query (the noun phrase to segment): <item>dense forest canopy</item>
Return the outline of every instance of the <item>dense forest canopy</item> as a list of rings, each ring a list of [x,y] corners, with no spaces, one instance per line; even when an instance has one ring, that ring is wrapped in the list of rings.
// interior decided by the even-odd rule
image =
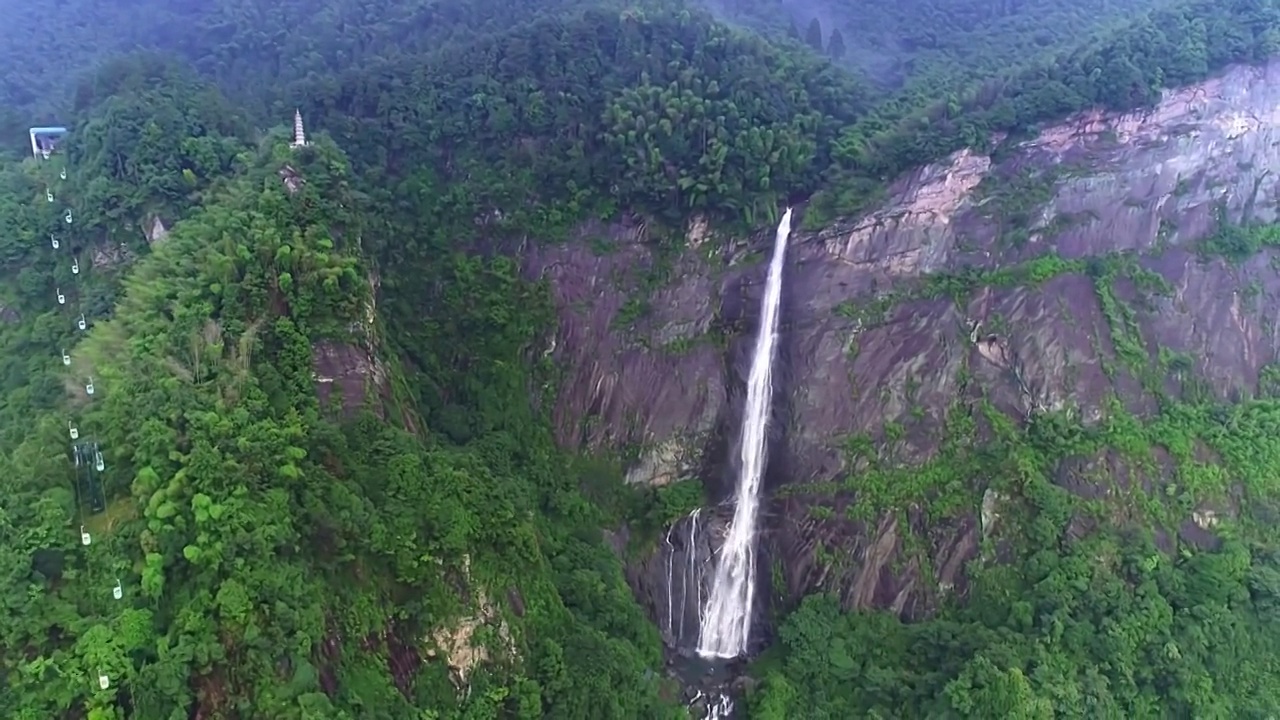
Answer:
[[[6,390],[6,608],[3,705],[35,719],[89,710],[91,717],[185,718],[194,706],[225,717],[406,717],[428,708],[439,717],[494,717],[503,707],[524,717],[660,717],[656,683],[643,680],[658,659],[656,635],[625,592],[616,558],[588,531],[609,523],[608,511],[586,504],[574,485],[581,479],[555,451],[516,385],[487,377],[490,400],[507,408],[500,416],[476,401],[465,442],[428,441],[368,416],[341,426],[316,404],[310,360],[313,342],[358,342],[370,289],[354,252],[371,208],[355,191],[343,153],[324,140],[292,154],[274,133],[255,148],[219,131],[238,127],[204,88],[165,78],[164,98],[143,91],[116,93],[92,109],[62,150],[69,178],[59,182],[54,165],[30,162],[7,169],[6,217],[26,273],[43,270],[4,303],[25,320],[5,326]],[[101,197],[146,198],[150,209],[185,216],[120,279],[108,261],[95,263],[78,283],[42,237],[63,218],[37,195],[48,182],[76,209]],[[501,641],[525,663],[470,676],[468,696],[457,695],[447,669],[386,638],[426,636],[446,618],[466,616],[483,592],[502,596],[476,603],[504,616]],[[492,326],[470,360],[500,362],[527,342],[537,304],[500,266],[487,268],[460,257],[451,271],[473,278],[456,290],[527,310],[508,327]],[[92,514],[76,494],[88,486],[66,459],[68,419],[102,448],[104,511]],[[93,323],[87,340],[77,343],[67,310],[50,304],[54,283],[65,289]],[[103,236],[101,222],[86,210],[85,226],[58,233],[74,252]],[[174,131],[186,147],[167,151],[169,135],[145,132],[172,115],[192,124]],[[143,133],[94,133],[95,122],[145,123]],[[64,381],[93,377],[94,396],[77,389],[68,403]],[[188,189],[176,202],[169,188],[171,165]],[[277,172],[285,164],[305,182],[290,189]],[[72,518],[92,534],[93,544],[79,547]],[[153,117],[130,119],[129,108],[151,104]],[[69,374],[56,362],[56,347],[69,348]],[[116,156],[131,159],[122,177],[110,172]],[[96,293],[114,293],[114,306],[93,301]],[[124,587],[121,601],[110,595],[116,577]],[[115,683],[99,690],[99,673]]]
[[[951,92],[966,81],[999,75],[1016,65],[1047,60],[1056,53],[1086,44],[1107,30],[1122,28],[1140,13],[1172,6],[1167,0],[1086,0],[1069,4],[1048,0],[1002,0],[998,2],[969,2],[953,0],[921,0],[916,2],[853,4],[835,0],[710,0],[707,4],[718,16],[769,32],[787,34],[842,65],[859,69],[884,88],[899,88],[905,85]]]
[[[574,458],[556,447],[532,388],[553,392],[558,374],[536,351],[553,319],[545,288],[520,278],[511,259],[488,251],[495,240],[559,241],[580,220],[632,213],[671,229],[699,211],[730,227],[757,227],[791,199],[808,198],[811,224],[866,207],[904,170],[1090,106],[1140,108],[1168,87],[1280,51],[1278,0],[1047,3],[911,0],[854,8],[838,0],[806,7],[751,0],[693,5],[675,2],[356,0],[174,3],[68,0],[54,15],[0,41],[0,127],[14,156],[0,171],[0,568],[0,705],[16,718],[677,718],[683,713],[662,665],[660,638],[633,599],[600,528],[656,529],[688,509],[689,497],[622,488],[617,458]],[[1280,586],[1274,536],[1261,519],[1217,550],[1168,559],[1135,527],[1075,543],[1061,540],[1071,512],[1045,469],[1079,449],[1132,441],[1133,428],[1009,428],[974,458],[1020,481],[1029,500],[1028,546],[1007,565],[975,578],[972,602],[911,626],[882,614],[844,615],[830,597],[809,597],[784,621],[749,702],[752,717],[1266,717],[1279,711],[1274,613]],[[1243,478],[1275,477],[1274,398],[1232,408],[1172,406],[1141,435],[1148,442],[1210,442]],[[317,398],[315,360],[324,353],[363,353],[368,406],[345,412],[347,385]],[[72,130],[49,161],[24,159],[27,126],[58,121]],[[290,149],[284,126],[298,106],[314,130],[310,146]],[[71,427],[90,445],[84,457],[67,446]],[[461,663],[457,645],[474,641],[480,650]],[[31,12],[9,1],[11,18]]]

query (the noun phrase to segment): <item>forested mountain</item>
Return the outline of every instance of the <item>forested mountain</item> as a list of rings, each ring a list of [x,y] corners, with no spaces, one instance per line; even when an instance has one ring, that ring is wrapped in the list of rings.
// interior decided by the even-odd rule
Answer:
[[[1049,59],[1056,52],[1088,44],[1112,30],[1122,30],[1136,14],[1173,6],[1162,0],[1092,0],[1067,4],[1045,0],[1009,0],[987,3],[942,1],[855,5],[834,0],[712,0],[707,4],[723,16],[763,30],[789,35],[840,64],[861,69],[882,86],[896,89],[908,84],[921,93],[929,88],[951,93],[964,81],[1001,75],[1013,66]]]
[[[262,117],[298,100],[286,90],[291,83],[307,76],[323,76],[391,57],[431,53],[505,29],[545,13],[553,14],[599,3],[582,0],[546,0],[536,3],[501,0],[449,3],[432,0],[392,0],[258,3],[224,0],[208,3],[169,3],[150,0],[70,0],[24,24],[24,32],[12,34],[0,48],[0,65],[7,69],[0,88],[6,101],[1,118],[8,132],[57,117],[81,74],[115,55],[136,50],[159,51],[176,55],[216,83],[244,109]],[[7,0],[0,5],[7,17],[20,18],[31,15],[28,5]]]
[[[885,414],[882,434],[843,437],[845,484],[833,490],[849,523],[902,528],[901,558],[922,578],[934,572],[915,552],[974,517],[998,484],[1010,530],[937,572],[973,565],[951,600],[910,613],[893,595],[840,586],[840,553],[873,566],[868,548],[803,541],[804,553],[770,552],[769,648],[752,667],[745,713],[758,718],[935,717],[1266,717],[1280,711],[1277,559],[1274,367],[1247,391],[1217,392],[1212,367],[1196,382],[1188,353],[1145,341],[1132,295],[1174,293],[1155,261],[1110,252],[1028,254],[1094,210],[1037,224],[1066,170],[1048,180],[1035,162],[1000,165],[1038,132],[1077,110],[1150,108],[1167,88],[1202,81],[1234,63],[1263,63],[1280,49],[1278,0],[1048,3],[903,2],[811,4],[473,0],[158,3],[69,0],[47,15],[9,1],[8,15],[32,20],[0,42],[0,125],[13,156],[0,167],[0,660],[0,707],[12,718],[466,718],[683,718],[688,679],[664,669],[664,651],[683,649],[671,625],[673,593],[649,600],[646,572],[670,577],[677,521],[724,498],[714,479],[734,428],[729,410],[702,412],[699,458],[636,483],[637,474],[669,462],[657,442],[690,397],[736,393],[732,357],[751,320],[712,282],[751,287],[750,236],[792,203],[803,203],[807,249],[860,233],[861,216],[881,228],[916,166],[985,158],[984,207],[1005,243],[982,261],[859,287],[818,276],[803,291],[846,287],[847,356],[903,302],[965,303],[977,294],[1088,277],[1109,324],[1089,337],[1116,357],[1105,373],[1117,384],[1090,425],[1085,400],[1012,418],[968,379],[945,398],[947,438],[932,461],[891,450],[914,430]],[[1184,239],[1202,261],[1265,268],[1278,239],[1269,174],[1259,169],[1248,202],[1220,195],[1216,224]],[[1055,469],[1099,453],[1172,459],[1178,468],[1117,507],[1071,501]],[[834,485],[831,471],[805,470],[775,489],[778,522],[817,527],[835,511],[794,501]],[[1242,497],[1235,517],[1216,517],[1204,542],[1170,541],[1166,530],[1208,501]],[[684,359],[701,357],[725,376],[654,395]],[[50,123],[71,130],[47,160],[28,157],[26,127]],[[921,364],[895,349],[872,383]],[[1182,198],[1209,189],[1203,174],[1178,178]],[[902,267],[916,250],[848,267]],[[290,144],[295,107],[307,122],[308,144]],[[1270,297],[1229,272],[1236,297]],[[714,320],[661,318],[716,305]],[[829,580],[792,584],[818,561]],[[1129,384],[1150,397],[1126,406]],[[1275,132],[1266,112],[1253,132]]]
[[[24,278],[4,305],[22,321],[5,326],[6,542],[5,706],[34,719],[88,711],[91,717],[185,717],[197,708],[208,716],[303,717],[451,717],[455,694],[446,664],[424,665],[416,643],[444,618],[483,610],[501,623],[500,637],[542,680],[516,667],[469,677],[465,713],[488,718],[504,705],[534,717],[544,705],[567,717],[656,715],[655,682],[643,679],[658,660],[656,638],[624,591],[616,559],[586,531],[609,521],[577,494],[570,461],[556,454],[515,388],[491,382],[486,399],[506,409],[492,414],[465,446],[415,436],[369,416],[340,427],[316,403],[311,359],[314,347],[358,347],[379,341],[366,316],[371,285],[355,254],[373,209],[354,191],[344,155],[325,140],[291,155],[277,133],[255,148],[234,136],[235,122],[206,90],[170,75],[151,75],[165,95],[122,88],[88,111],[56,158],[65,158],[68,178],[60,181],[55,161],[11,167],[7,175],[6,244]],[[139,199],[151,211],[186,217],[148,250],[139,233],[113,256],[111,206],[139,218],[145,210],[112,199]],[[492,302],[534,307],[501,271],[459,257],[452,272],[480,274],[454,292],[486,291]],[[105,469],[87,480],[65,458],[69,424],[102,447]],[[529,315],[487,334],[471,361],[515,351],[533,328]],[[87,340],[76,343],[73,316],[52,301],[54,284],[92,323]],[[378,369],[387,392],[404,393],[406,377],[393,362]],[[479,585],[515,606],[489,608]],[[96,514],[88,497],[100,482],[106,506]],[[80,384],[67,402],[65,381],[97,385],[91,397]],[[82,218],[63,231],[63,205]],[[145,124],[140,135],[119,132],[133,121]],[[137,255],[121,279],[120,255]],[[53,187],[59,201],[45,204],[43,186]],[[66,370],[57,361],[60,346],[72,357]],[[44,238],[50,230],[63,242],[55,251]],[[68,270],[72,257],[84,265],[77,279]],[[81,547],[77,523],[93,538]],[[124,598],[111,598],[119,576]],[[115,683],[98,690],[99,673]],[[146,106],[150,118],[129,115]]]

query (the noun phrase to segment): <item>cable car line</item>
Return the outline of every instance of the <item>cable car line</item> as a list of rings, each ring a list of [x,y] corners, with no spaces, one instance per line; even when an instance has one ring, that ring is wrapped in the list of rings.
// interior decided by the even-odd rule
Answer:
[[[92,545],[92,537],[86,521],[85,508],[86,503],[94,513],[105,511],[106,499],[100,475],[105,469],[105,462],[99,444],[90,437],[83,437],[74,420],[68,418],[67,427],[75,474],[74,493],[81,546],[86,549]],[[66,306],[74,318],[77,313],[76,325],[79,331],[87,332],[88,324],[82,300],[84,287],[80,285],[81,276],[78,258],[68,246],[67,251],[72,254],[71,269],[75,285],[71,306],[67,307],[67,298],[60,287],[54,287],[58,310]],[[33,156],[39,159],[49,160],[57,141],[67,133],[66,128],[32,128],[30,132]],[[110,689],[110,678],[104,667],[97,670],[97,689],[104,690]],[[110,595],[117,602],[124,598],[124,587],[117,576]],[[89,376],[84,384],[85,397],[92,402],[96,391],[93,377]],[[68,203],[62,215],[63,222],[69,227],[74,221],[73,211]],[[59,352],[63,367],[71,368],[71,357],[64,346]],[[58,252],[63,245],[52,231],[49,238],[51,248]],[[57,175],[62,182],[69,178],[65,159]],[[52,185],[46,185],[46,203],[55,203]],[[95,474],[99,491],[94,491]],[[84,492],[80,491],[83,480]]]

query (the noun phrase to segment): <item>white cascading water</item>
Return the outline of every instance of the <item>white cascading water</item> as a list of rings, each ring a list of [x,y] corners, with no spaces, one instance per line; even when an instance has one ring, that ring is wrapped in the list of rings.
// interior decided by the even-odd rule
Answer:
[[[667,635],[677,642],[685,637],[686,605],[692,600],[700,612],[702,604],[702,587],[700,581],[701,574],[698,566],[697,543],[701,508],[695,508],[686,519],[689,525],[684,567],[681,568],[681,582],[676,584],[674,575],[676,550],[670,538],[679,526],[679,521],[670,526],[665,537],[667,557],[667,612],[665,620],[665,627]],[[675,601],[677,590],[679,594],[679,603]],[[678,617],[673,614],[677,611],[681,613]]]
[[[756,585],[754,556],[760,488],[766,463],[767,431],[772,405],[772,373],[775,355],[784,258],[791,227],[792,210],[788,207],[777,227],[775,245],[768,273],[762,305],[761,319],[749,375],[740,444],[740,474],[737,486],[735,511],[724,542],[720,549],[710,597],[701,614],[698,654],[705,658],[735,658],[747,651]]]
[[[732,701],[726,694],[714,694],[708,695],[699,691],[691,704],[695,704],[705,699],[706,716],[702,720],[726,720],[732,716],[734,705]]]

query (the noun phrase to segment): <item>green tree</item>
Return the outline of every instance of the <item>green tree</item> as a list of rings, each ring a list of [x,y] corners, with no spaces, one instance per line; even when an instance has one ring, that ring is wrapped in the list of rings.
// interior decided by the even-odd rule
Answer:
[[[817,52],[821,54],[824,52],[823,41],[824,36],[821,25],[820,20],[815,17],[810,22],[805,33],[805,43]]]
[[[827,54],[834,60],[841,60],[845,55],[847,51],[843,35],[838,28],[832,30],[827,47]]]

